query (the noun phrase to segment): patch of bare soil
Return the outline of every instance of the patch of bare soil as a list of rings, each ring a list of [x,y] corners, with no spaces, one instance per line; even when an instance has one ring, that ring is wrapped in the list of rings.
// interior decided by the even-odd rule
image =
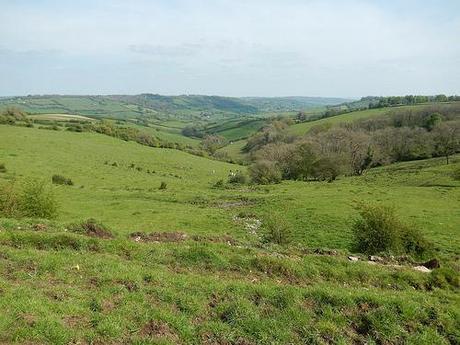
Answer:
[[[28,326],[33,326],[36,324],[37,320],[37,319],[33,314],[27,313],[23,313],[20,315],[20,319],[24,321]]]
[[[77,233],[81,233],[91,237],[93,237],[105,239],[109,239],[114,237],[113,235],[107,227],[93,219],[88,219],[88,220],[79,224],[74,225],[70,226],[70,230]]]
[[[214,236],[205,236],[195,235],[190,238],[193,240],[199,242],[221,243],[224,243],[233,246],[235,246],[239,244],[239,242],[228,235]]]
[[[241,200],[239,201],[219,201],[213,204],[214,207],[223,208],[233,208],[238,207],[251,206],[255,204],[255,201],[249,200]]]
[[[145,337],[162,338],[166,338],[175,342],[176,344],[179,343],[179,337],[170,326],[166,323],[162,321],[158,320],[151,320],[143,326],[140,332],[141,335]]]
[[[64,323],[68,326],[68,327],[73,328],[87,327],[89,325],[89,321],[86,317],[78,315],[68,315],[63,318]]]
[[[188,235],[182,232],[154,232],[150,233],[137,232],[130,234],[130,238],[137,242],[180,242],[188,239]]]
[[[48,226],[45,224],[38,223],[38,224],[33,225],[33,230],[38,231],[43,231],[47,230]]]
[[[232,340],[226,339],[219,335],[214,334],[211,332],[206,332],[201,335],[201,338],[202,344],[207,345],[250,345],[255,344],[248,340],[240,337],[236,340]]]

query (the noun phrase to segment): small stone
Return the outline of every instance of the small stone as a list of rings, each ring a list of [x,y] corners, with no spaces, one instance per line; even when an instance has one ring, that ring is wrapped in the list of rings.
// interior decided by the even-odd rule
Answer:
[[[414,267],[413,268],[413,269],[418,271],[426,273],[430,273],[431,271],[431,270],[424,266],[416,266]]]
[[[368,257],[369,261],[378,262],[382,262],[385,260],[382,257],[378,256],[371,255]]]
[[[352,261],[353,262],[359,261],[359,257],[353,256],[348,256],[348,260]]]

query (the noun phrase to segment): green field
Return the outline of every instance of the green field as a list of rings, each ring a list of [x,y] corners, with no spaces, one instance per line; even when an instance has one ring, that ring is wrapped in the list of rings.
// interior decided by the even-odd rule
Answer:
[[[334,124],[350,122],[374,116],[382,115],[389,112],[393,110],[404,109],[418,109],[433,105],[419,104],[421,105],[416,105],[400,107],[385,108],[371,109],[355,111],[349,113],[338,115],[318,120],[296,124],[289,127],[288,132],[295,135],[302,135],[306,133],[313,127],[319,125],[330,124],[334,125]]]
[[[449,167],[440,159],[404,163],[371,170],[362,177],[343,177],[333,183],[292,181],[270,186],[213,187],[216,181],[227,178],[228,173],[244,167],[193,156],[177,150],[151,148],[94,133],[75,133],[6,126],[0,126],[0,160],[8,170],[0,175],[0,185],[12,179],[40,178],[49,182],[54,173],[73,179],[74,186],[53,186],[60,208],[56,221],[0,219],[0,304],[4,312],[0,318],[0,340],[7,343],[55,343],[212,344],[363,343],[455,344],[460,338],[459,290],[432,273],[417,272],[409,267],[377,266],[364,262],[352,263],[347,260],[351,239],[350,224],[356,216],[353,206],[356,201],[371,201],[395,206],[402,219],[417,226],[433,244],[437,256],[444,262],[455,263],[460,253],[460,182],[453,179],[450,174],[460,163],[460,156]],[[295,238],[293,247],[261,246],[259,229],[253,234],[250,226],[274,213],[282,215],[292,226]],[[69,224],[94,217],[111,229],[114,239],[94,238],[69,232]],[[153,242],[135,241],[128,236],[135,232],[175,232],[172,242],[162,239]],[[330,248],[338,251],[330,255],[315,255],[315,248]],[[159,190],[160,182],[167,182],[167,189]]]
[[[35,120],[56,121],[60,121],[64,122],[72,120],[82,120],[93,121],[94,119],[87,117],[79,115],[69,114],[41,114],[37,115],[29,115],[28,118]]]
[[[259,129],[265,124],[265,119],[247,119],[243,120],[237,119],[236,120],[226,121],[228,122],[219,123],[207,127],[206,132],[210,134],[216,134],[222,136],[230,141],[234,141],[246,138],[251,135]]]
[[[238,98],[214,96],[194,95],[165,96],[153,94],[140,94],[142,95],[80,96],[74,95],[65,96],[59,95],[0,97],[0,110],[10,107],[16,107],[31,114],[73,114],[101,118],[131,119],[138,118],[146,118],[158,120],[162,122],[175,122],[179,120],[187,122],[225,120],[240,118],[248,115],[264,117],[287,112],[303,110],[322,109],[326,106],[345,102],[347,99],[333,98],[288,97],[274,98]]]

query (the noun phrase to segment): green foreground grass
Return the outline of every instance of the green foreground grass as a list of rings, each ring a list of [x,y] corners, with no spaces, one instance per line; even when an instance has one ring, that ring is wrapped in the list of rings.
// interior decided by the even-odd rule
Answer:
[[[49,181],[54,173],[73,179],[74,186],[53,186],[61,210],[55,221],[0,219],[0,342],[19,343],[207,344],[302,344],[355,343],[458,344],[460,340],[460,300],[457,284],[460,249],[460,183],[450,175],[460,161],[458,156],[449,167],[440,159],[406,163],[371,170],[362,177],[344,177],[333,183],[309,183],[292,181],[273,186],[214,188],[214,182],[227,178],[228,173],[245,167],[206,159],[175,150],[151,148],[92,133],[75,133],[6,126],[0,126],[0,162],[5,164],[8,172],[0,174],[0,184],[13,179],[39,178]],[[351,242],[350,224],[356,215],[353,205],[355,201],[378,202],[396,207],[402,219],[417,226],[433,244],[436,256],[455,270],[446,275],[440,269],[427,274],[407,267],[373,266],[365,262],[350,263],[346,258]],[[248,229],[248,221],[257,219],[262,221],[274,212],[282,214],[293,227],[295,244],[290,247],[265,246],[260,243],[260,233]],[[103,239],[72,233],[68,224],[94,217],[109,226],[115,238]],[[162,232],[182,232],[189,237],[173,243],[136,241],[129,237],[132,232]],[[317,255],[314,248],[334,248],[334,255]],[[160,182],[166,182],[168,188],[159,190]]]

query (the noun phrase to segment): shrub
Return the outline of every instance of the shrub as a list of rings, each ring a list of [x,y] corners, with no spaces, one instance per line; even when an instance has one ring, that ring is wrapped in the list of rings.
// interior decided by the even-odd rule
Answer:
[[[459,181],[460,181],[460,166],[459,166],[457,167],[456,167],[452,173],[452,175],[451,175],[454,180]]]
[[[13,182],[3,186],[0,191],[0,214],[6,217],[16,218],[20,217],[45,218],[49,219],[54,218],[57,214],[57,203],[51,191],[46,184],[38,180],[27,180],[21,184],[17,184]]]
[[[382,252],[399,254],[404,253],[420,256],[427,250],[428,244],[421,233],[416,229],[403,224],[397,217],[393,208],[379,205],[366,205],[362,204],[358,206],[360,218],[355,221],[352,227],[354,238],[354,250],[368,254],[377,254]]]
[[[423,235],[418,229],[411,227],[405,226],[401,234],[401,240],[404,252],[407,253],[413,254],[417,256],[421,256],[427,251],[430,246],[426,239],[425,239]]]
[[[235,184],[243,184],[247,183],[247,176],[241,171],[237,170],[236,172],[231,172],[228,177],[228,183]]]
[[[21,214],[26,217],[30,217],[45,218],[49,219],[54,218],[57,214],[57,203],[51,190],[47,186],[46,184],[38,180],[29,180],[24,183],[19,200]]]
[[[449,267],[444,267],[435,270],[431,272],[428,284],[431,287],[445,288],[450,286],[456,288],[460,288],[460,278],[457,272],[453,269]]]
[[[0,163],[0,173],[5,173],[7,171],[6,167],[4,163]]]
[[[249,171],[251,179],[254,183],[261,184],[266,184],[279,183],[282,178],[282,174],[280,169],[275,162],[270,161],[266,160],[257,161],[250,166]]]
[[[74,184],[72,180],[61,175],[56,175],[56,174],[52,176],[52,182],[53,184],[64,185],[72,185]]]
[[[312,169],[312,173],[313,177],[321,181],[325,181],[330,182],[334,181],[340,173],[339,167],[332,159],[328,158],[321,158],[314,163]]]
[[[167,188],[167,183],[165,182],[161,182],[159,189],[162,190],[168,189]]]
[[[14,183],[8,183],[0,188],[0,214],[5,217],[13,218],[19,215],[19,197],[17,189],[15,187]]]
[[[215,183],[214,183],[213,187],[216,188],[222,188],[224,185],[224,181],[225,180],[221,179],[219,180]]]
[[[265,219],[262,225],[264,232],[263,238],[264,242],[269,242],[278,244],[283,245],[290,243],[292,239],[292,229],[289,223],[285,219],[285,218],[275,214]]]

